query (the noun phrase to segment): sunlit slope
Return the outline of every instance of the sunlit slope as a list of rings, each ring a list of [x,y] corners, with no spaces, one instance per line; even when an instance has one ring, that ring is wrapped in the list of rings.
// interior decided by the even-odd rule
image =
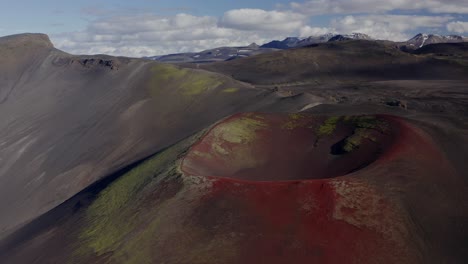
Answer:
[[[192,134],[218,119],[243,109],[253,100],[261,105],[265,99],[255,99],[263,93],[218,74],[198,70],[184,69],[137,59],[119,58],[101,55],[91,56],[74,56],[55,49],[45,34],[25,34],[0,38],[0,157],[0,237],[59,204],[99,179],[135,161],[143,158]]]

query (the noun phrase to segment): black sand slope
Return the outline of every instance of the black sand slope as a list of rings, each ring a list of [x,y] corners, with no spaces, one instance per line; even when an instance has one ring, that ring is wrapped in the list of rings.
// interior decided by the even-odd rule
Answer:
[[[26,34],[0,38],[0,213],[0,237],[59,204],[102,177],[109,174],[130,163],[156,152],[193,133],[222,117],[245,108],[254,108],[258,106],[247,106],[251,99],[262,105],[263,92],[217,74],[193,70],[184,70],[139,59],[119,58],[101,55],[91,56],[73,56],[54,48],[46,35],[38,34]]]

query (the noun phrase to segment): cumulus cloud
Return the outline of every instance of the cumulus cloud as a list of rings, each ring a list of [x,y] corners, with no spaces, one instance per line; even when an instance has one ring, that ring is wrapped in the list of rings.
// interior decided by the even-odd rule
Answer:
[[[459,21],[455,21],[447,24],[447,26],[446,26],[448,31],[453,32],[460,34],[468,33],[468,22]]]
[[[468,14],[468,1],[464,0],[311,0],[300,3],[296,2],[291,2],[291,8],[295,11],[310,15],[337,14],[371,13],[382,13],[395,10],[424,10],[433,13],[447,13]]]
[[[256,30],[261,30],[281,32],[292,32],[303,26],[306,16],[301,14],[288,11],[284,12],[278,11],[267,11],[259,9],[238,9],[236,10],[231,10],[225,13],[221,21],[221,25],[230,28],[253,31]]]
[[[453,18],[449,16],[424,16],[402,15],[364,15],[356,16],[351,15],[332,20],[331,27],[338,32],[342,33],[357,32],[367,34],[376,39],[384,39],[398,41],[407,40],[410,36],[408,32],[418,29],[429,28],[436,28],[444,26],[444,25]]]
[[[329,33],[337,33],[336,30],[337,29],[326,27],[317,27],[305,26],[300,29],[300,37],[305,37],[323,35]]]
[[[421,32],[439,30],[460,33],[467,33],[467,22],[455,21],[454,14],[468,13],[468,2],[463,0],[315,0],[309,0],[300,3],[294,2],[289,5],[277,6],[277,10],[250,9],[246,8],[226,11],[221,17],[207,16],[196,16],[184,13],[170,16],[162,16],[137,12],[128,12],[126,16],[121,12],[111,12],[104,15],[94,9],[90,11],[95,19],[90,21],[84,30],[51,35],[51,39],[58,48],[76,54],[106,53],[112,55],[122,55],[136,57],[159,55],[173,53],[199,51],[220,46],[238,46],[247,45],[253,42],[260,44],[276,39],[282,39],[289,36],[298,36],[305,37],[331,33],[345,34],[354,32],[365,33],[374,38],[400,41],[408,39],[417,31]],[[409,13],[426,13],[426,15],[394,15],[393,11],[405,11]],[[315,25],[314,15],[322,15],[321,24]],[[328,14],[333,14],[328,16],[328,23],[322,19]],[[435,14],[427,15],[427,11]]]
[[[217,18],[208,16],[195,16],[187,14],[179,14],[169,17],[158,16],[150,14],[143,14],[127,16],[115,16],[98,19],[90,23],[84,31],[53,34],[51,38],[57,48],[61,49],[74,54],[90,54],[103,53],[113,55],[123,55],[137,57],[167,54],[172,53],[196,51],[222,46],[248,45],[252,42],[263,43],[275,38],[280,38],[284,36],[298,34],[298,30],[303,26],[303,15],[285,14],[278,12],[269,12],[258,10],[242,10],[238,13],[235,9],[232,13],[228,11],[221,21]],[[264,20],[246,22],[243,15],[250,12],[261,15]],[[288,22],[289,15],[295,18]]]

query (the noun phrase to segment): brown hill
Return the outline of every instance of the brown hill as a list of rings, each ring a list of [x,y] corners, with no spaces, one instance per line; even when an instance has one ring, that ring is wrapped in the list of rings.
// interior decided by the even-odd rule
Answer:
[[[441,56],[452,56],[456,55],[461,56],[468,57],[468,42],[465,42],[461,43],[444,43],[427,45],[414,51],[415,54],[435,54]]]
[[[205,69],[222,73],[242,81],[258,84],[270,84],[319,83],[358,81],[396,80],[461,79],[466,79],[467,67],[431,57],[420,57],[403,52],[396,48],[380,42],[360,40],[335,42],[314,45],[304,48],[292,49],[238,60],[231,62],[222,62],[201,66]]]

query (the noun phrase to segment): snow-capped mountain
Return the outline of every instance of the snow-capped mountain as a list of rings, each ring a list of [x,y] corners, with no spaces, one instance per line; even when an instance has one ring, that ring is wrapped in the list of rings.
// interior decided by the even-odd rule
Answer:
[[[327,34],[316,36],[312,36],[305,38],[289,37],[281,41],[275,40],[271,42],[265,44],[260,47],[266,48],[286,49],[305,46],[314,44],[323,43],[330,41],[338,41],[355,39],[372,40],[370,36],[361,33],[343,34],[339,34],[327,33]]]
[[[295,47],[307,46],[308,45],[320,43],[324,43],[329,41],[329,40],[335,36],[335,34],[329,33],[327,34],[316,36],[311,36],[306,38],[302,38],[297,44]]]
[[[342,34],[336,35],[335,35],[327,41],[330,41],[328,42],[337,41],[353,40],[373,40],[371,37],[365,34],[359,33],[351,33],[353,34],[348,34],[340,35]]]
[[[147,59],[169,63],[205,63],[212,62],[229,60],[246,57],[276,51],[276,49],[267,48],[263,48],[254,43],[244,47],[221,47],[198,52],[172,54],[161,56],[145,57]]]
[[[274,40],[268,43],[261,46],[263,48],[283,49],[287,49],[295,47],[297,47],[300,42],[304,41],[304,38],[293,37],[289,37],[281,41],[277,40]]]
[[[321,35],[302,38],[296,37],[288,37],[281,41],[275,40],[260,46],[254,43],[248,46],[242,47],[220,47],[199,52],[184,53],[159,56],[147,57],[147,59],[171,63],[205,63],[230,60],[247,57],[264,53],[293,48],[309,46],[310,45],[331,42],[351,40],[365,40],[374,41],[371,37],[365,34],[360,33],[342,34],[337,34],[329,33]],[[445,43],[453,43],[468,42],[468,38],[456,35],[443,36],[434,34],[425,34],[419,33],[408,41],[400,42],[386,41],[387,44],[393,45],[403,51],[411,53],[420,48],[430,44]]]
[[[406,45],[413,48],[420,48],[426,45],[432,44],[443,43],[452,43],[467,42],[468,40],[468,39],[461,36],[455,35],[451,35],[445,36],[433,34],[426,34],[420,33],[415,36],[406,42]]]

